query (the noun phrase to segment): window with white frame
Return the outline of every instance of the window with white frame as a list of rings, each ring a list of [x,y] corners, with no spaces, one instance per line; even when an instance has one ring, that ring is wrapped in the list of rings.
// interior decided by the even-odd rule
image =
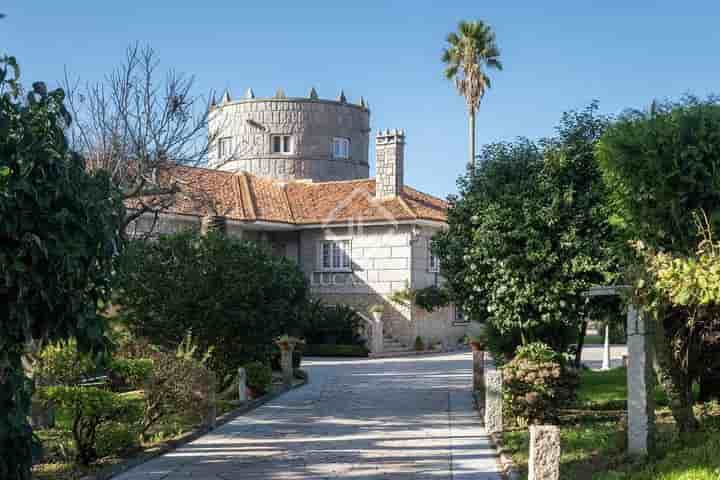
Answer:
[[[439,260],[437,256],[432,252],[432,241],[428,240],[427,244],[428,248],[428,253],[427,251],[428,259],[428,271],[436,273],[440,270]]]
[[[334,137],[333,140],[332,151],[334,159],[345,159],[349,158],[350,154],[350,139],[342,137]]]
[[[272,153],[280,153],[287,154],[292,153],[293,149],[292,135],[271,135],[271,141]]]
[[[350,256],[351,248],[351,244],[350,240],[334,240],[330,241],[320,241],[319,256],[320,269],[328,271],[349,271],[351,268],[351,260]]]
[[[230,156],[232,152],[232,137],[222,137],[218,139],[218,154],[220,158],[224,158]]]

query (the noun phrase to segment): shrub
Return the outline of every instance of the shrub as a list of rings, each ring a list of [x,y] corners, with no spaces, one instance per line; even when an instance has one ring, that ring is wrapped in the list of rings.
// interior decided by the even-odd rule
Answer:
[[[78,351],[75,339],[70,339],[46,346],[38,355],[33,370],[34,379],[38,385],[48,386],[53,385],[60,385],[71,386],[79,384],[89,373],[95,370],[95,365],[90,355]]]
[[[116,422],[106,422],[99,426],[97,433],[96,448],[98,457],[100,458],[112,455],[121,455],[139,447],[139,434],[137,424],[132,424]]]
[[[246,371],[247,378],[246,383],[251,388],[258,394],[263,394],[267,392],[272,382],[272,368],[258,361],[247,363],[244,367]]]
[[[110,367],[108,373],[110,380],[111,388],[115,391],[130,387],[135,388],[140,388],[150,375],[152,373],[153,365],[152,359],[144,358],[135,359],[119,358],[113,358],[110,363]]]
[[[566,367],[563,357],[543,343],[533,343],[519,349],[515,358],[503,367],[503,392],[504,408],[519,425],[557,423],[559,408],[569,404],[574,400],[579,381],[577,372]]]
[[[218,234],[203,236],[189,231],[179,234],[161,237],[154,242],[134,241],[128,246],[119,263],[117,282],[118,301],[123,319],[132,333],[167,349],[176,349],[189,329],[204,350],[214,347],[209,365],[223,381],[234,378],[238,367],[251,360],[268,360],[274,338],[284,333],[299,334],[301,314],[307,299],[308,288],[305,277],[294,262],[274,255],[262,245]]]
[[[348,345],[361,344],[362,340],[358,334],[358,330],[363,321],[351,307],[341,304],[333,306],[324,305],[319,299],[310,303],[305,313],[305,323],[303,329],[303,334],[307,343],[318,344],[343,344]]]
[[[425,348],[424,342],[420,336],[417,336],[414,343],[414,347],[415,351],[423,351]]]
[[[307,356],[334,357],[368,357],[368,349],[362,345],[338,345],[316,344],[309,344],[304,346],[304,354]]]
[[[212,397],[208,394],[216,388],[214,375],[202,362],[194,358],[165,352],[158,352],[153,359],[151,372],[144,385],[144,406],[141,433],[146,438],[150,429],[162,419],[171,414],[196,414],[201,416],[209,407]]]
[[[98,458],[98,427],[106,422],[119,421],[126,423],[133,423],[139,419],[140,413],[136,405],[130,400],[118,394],[95,387],[60,386],[42,388],[39,395],[42,400],[52,402],[72,416],[72,432],[77,452],[77,461],[84,465],[88,465]]]

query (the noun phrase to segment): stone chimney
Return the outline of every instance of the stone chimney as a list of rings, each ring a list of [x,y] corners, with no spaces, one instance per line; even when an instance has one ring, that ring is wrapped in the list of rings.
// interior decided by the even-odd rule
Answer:
[[[380,130],[376,137],[376,197],[381,200],[396,197],[401,193],[404,183],[404,157],[405,135],[403,130],[391,129],[393,130]]]

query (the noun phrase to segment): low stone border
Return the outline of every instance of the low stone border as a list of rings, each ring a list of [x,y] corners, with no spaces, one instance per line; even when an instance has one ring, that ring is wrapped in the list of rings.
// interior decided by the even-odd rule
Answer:
[[[79,480],[107,480],[154,458],[174,450],[197,439],[213,430],[206,427],[201,427],[194,430],[178,436],[145,450],[139,455],[117,464],[102,469],[92,474],[84,476]],[[290,387],[283,386],[277,391],[264,395],[245,404],[216,418],[216,424],[215,429],[271,401],[289,391],[304,386],[310,382],[307,375],[304,379]]]
[[[507,480],[520,480],[521,476],[519,471],[512,458],[509,450],[505,447],[502,434],[500,433],[492,433],[490,437],[498,453],[500,466],[503,474]]]

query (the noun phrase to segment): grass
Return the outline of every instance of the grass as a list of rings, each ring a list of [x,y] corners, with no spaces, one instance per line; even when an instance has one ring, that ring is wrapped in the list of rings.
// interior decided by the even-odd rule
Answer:
[[[626,407],[627,390],[625,369],[620,368],[608,371],[582,371],[581,376],[581,386],[578,393],[578,407],[564,411],[561,420],[561,479],[628,480],[720,480],[720,406],[697,411],[703,424],[703,431],[679,438],[675,431],[674,422],[666,406],[656,409],[657,439],[656,455],[642,462],[626,456],[626,432],[618,425]],[[526,476],[529,447],[529,432],[524,428],[504,432],[504,441],[518,467]],[[659,405],[667,405],[667,400],[663,392],[657,390],[655,396]]]

